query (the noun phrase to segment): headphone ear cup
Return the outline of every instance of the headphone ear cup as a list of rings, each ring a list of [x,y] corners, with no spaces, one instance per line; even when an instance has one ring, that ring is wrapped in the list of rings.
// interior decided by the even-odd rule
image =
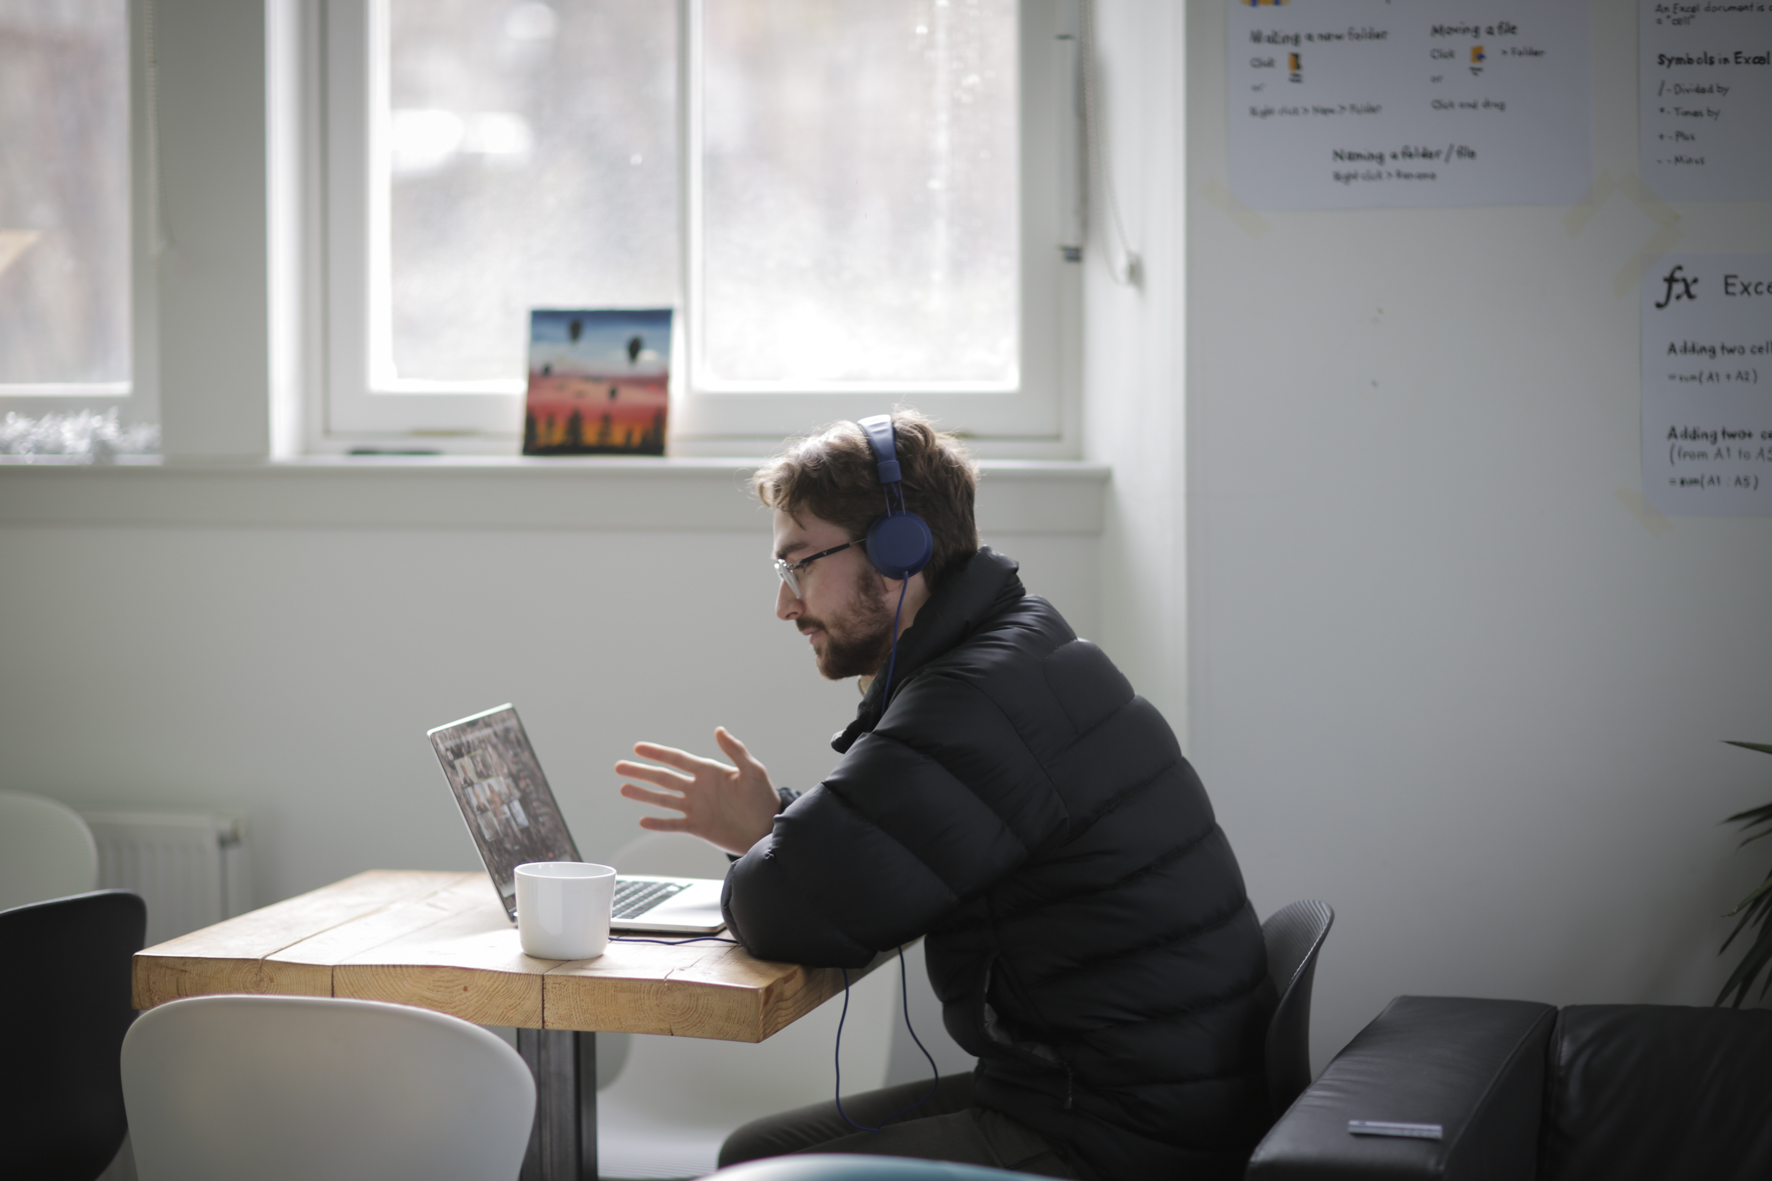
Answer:
[[[880,573],[895,579],[907,578],[922,570],[933,556],[933,538],[929,527],[920,516],[907,511],[888,514],[876,518],[869,528],[866,541],[866,551],[871,563]]]

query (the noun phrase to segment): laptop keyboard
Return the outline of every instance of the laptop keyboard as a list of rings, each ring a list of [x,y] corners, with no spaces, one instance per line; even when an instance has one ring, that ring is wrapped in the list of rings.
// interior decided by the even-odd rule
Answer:
[[[689,882],[626,879],[618,878],[615,885],[612,907],[613,919],[631,919],[641,915],[689,887]]]

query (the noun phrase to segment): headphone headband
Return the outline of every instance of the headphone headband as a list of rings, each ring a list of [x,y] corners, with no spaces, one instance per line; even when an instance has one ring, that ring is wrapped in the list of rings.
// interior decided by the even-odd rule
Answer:
[[[879,477],[883,486],[902,483],[902,472],[896,456],[894,424],[890,415],[877,415],[858,420],[858,424],[866,434],[876,461]]]
[[[895,431],[891,415],[876,415],[857,421],[868,439],[885,495],[887,511],[870,525],[867,536],[866,554],[876,569],[890,578],[907,579],[924,568],[933,555],[933,537],[925,521],[905,508],[901,467],[896,456]]]

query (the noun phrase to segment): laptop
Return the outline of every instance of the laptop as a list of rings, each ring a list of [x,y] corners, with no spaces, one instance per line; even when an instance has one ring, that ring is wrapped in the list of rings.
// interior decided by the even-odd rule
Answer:
[[[533,861],[582,861],[514,707],[506,704],[427,731],[429,738],[510,921],[516,923],[515,867]],[[725,927],[720,907],[721,880],[640,875],[617,875],[611,930],[708,935]]]

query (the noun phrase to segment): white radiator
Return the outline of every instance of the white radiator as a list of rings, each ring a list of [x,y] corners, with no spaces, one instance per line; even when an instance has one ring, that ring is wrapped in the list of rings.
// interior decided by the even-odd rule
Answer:
[[[107,811],[82,813],[98,846],[100,888],[125,888],[140,894],[147,904],[147,947],[250,910],[244,826],[240,818],[210,813]]]

